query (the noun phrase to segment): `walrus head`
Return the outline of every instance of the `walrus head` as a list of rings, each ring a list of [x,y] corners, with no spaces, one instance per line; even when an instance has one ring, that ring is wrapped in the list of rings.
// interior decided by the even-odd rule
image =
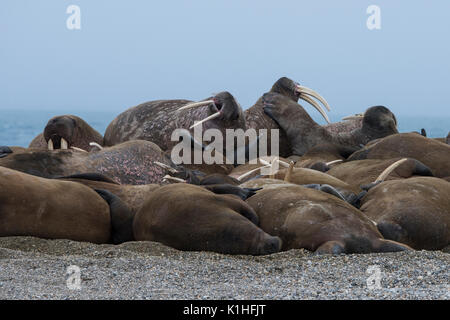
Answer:
[[[371,133],[372,139],[384,137],[388,135],[394,134],[398,133],[397,126],[397,121],[395,115],[387,108],[383,106],[373,106],[365,111],[363,121],[362,130]]]
[[[319,94],[315,91],[309,88],[302,86],[290,79],[286,77],[282,77],[275,82],[270,91],[271,92],[277,93],[287,97],[293,101],[298,102],[299,98],[307,102],[317,109],[326,120],[329,124],[330,122],[325,112],[319,104],[312,98],[315,98],[321,102],[329,112],[331,110],[326,100]]]
[[[66,149],[70,148],[73,144],[73,139],[74,133],[76,126],[76,121],[72,117],[68,116],[57,116],[49,120],[44,130],[44,137],[48,145],[48,150],[61,149]]]

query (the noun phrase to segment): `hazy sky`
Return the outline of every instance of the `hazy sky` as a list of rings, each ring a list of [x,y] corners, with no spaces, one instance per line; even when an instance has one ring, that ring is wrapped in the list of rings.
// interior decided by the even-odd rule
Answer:
[[[103,110],[120,111],[148,100],[184,98],[194,100],[206,98],[212,93],[227,90],[235,96],[244,108],[249,108],[280,76],[287,76],[321,93],[332,106],[332,113],[345,114],[360,112],[373,105],[385,105],[397,114],[417,114],[450,115],[449,81],[450,77],[450,1],[378,0],[325,1],[241,0],[139,1],[135,0],[2,0],[0,6],[0,109],[39,109],[69,111],[86,110]],[[70,30],[66,27],[67,7],[73,4],[81,8],[81,30]],[[381,30],[369,30],[366,25],[368,5],[379,5],[381,12]]]

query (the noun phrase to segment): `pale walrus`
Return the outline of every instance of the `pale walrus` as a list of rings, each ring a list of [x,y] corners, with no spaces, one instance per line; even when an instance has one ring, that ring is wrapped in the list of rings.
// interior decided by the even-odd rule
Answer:
[[[246,201],[253,207],[260,220],[260,226],[265,232],[280,237],[283,243],[282,250],[287,250],[295,248],[302,248],[319,253],[330,253],[334,254],[347,253],[362,253],[400,251],[411,249],[407,246],[393,241],[383,239],[373,222],[366,217],[358,210],[341,200],[324,192],[293,185],[280,185],[276,188],[264,189]]]
[[[82,119],[73,115],[63,115],[51,118],[44,129],[43,133],[39,135],[30,143],[29,148],[35,148],[52,150],[57,149],[63,149],[78,148],[89,152],[93,147],[92,143],[102,146],[103,144],[103,136]]]
[[[292,148],[292,153],[296,155],[302,155],[315,146],[326,143],[331,143],[353,148],[358,148],[372,140],[385,137],[392,134],[398,133],[397,128],[397,121],[393,113],[387,108],[383,106],[374,106],[365,111],[362,127],[349,133],[345,132],[337,135],[332,134],[314,121],[300,105],[284,96],[272,93],[268,93],[263,96],[264,108],[264,112],[277,122],[280,127],[285,131]]]
[[[67,239],[97,243],[118,243],[131,240],[131,229],[130,212],[127,206],[115,196],[104,190],[95,191],[90,188],[74,182],[54,180],[37,177],[13,170],[0,167],[0,236],[32,236],[51,239]]]
[[[389,136],[372,143],[351,155],[348,159],[350,161],[354,160],[373,159],[388,159],[400,157],[414,158],[424,164],[432,171],[434,176],[439,177],[445,177],[450,176],[450,145],[436,141],[422,136],[416,133],[401,133],[395,135]]]
[[[438,250],[450,245],[450,183],[442,179],[430,177],[415,177],[410,179],[385,181],[371,188],[368,193],[362,200],[361,211],[371,219],[375,221],[379,230],[385,238],[404,243],[415,249]]]
[[[241,254],[260,255],[278,252],[282,246],[279,238],[271,236],[263,231],[257,226],[258,218],[252,208],[236,197],[231,195],[217,195],[198,186],[187,184],[174,184],[162,187],[149,195],[142,207],[137,213],[134,220],[133,229],[136,240],[156,241],[180,250],[197,251],[211,251],[228,254]]]
[[[277,123],[265,114],[263,108],[264,105],[261,96],[253,106],[244,111],[245,117],[248,128],[252,128],[256,130],[267,129],[267,150],[270,156],[271,144],[271,131],[274,129],[279,130],[279,155],[283,157],[287,157],[291,155],[291,148],[288,140],[283,130],[281,130]],[[279,94],[294,102],[298,102],[299,98],[314,106],[329,123],[329,120],[325,112],[319,104],[313,98],[317,99],[324,104],[329,112],[330,110],[329,106],[325,99],[316,92],[310,89],[300,85],[287,77],[282,77],[275,82],[269,92]],[[265,154],[259,155],[260,156],[266,156]]]

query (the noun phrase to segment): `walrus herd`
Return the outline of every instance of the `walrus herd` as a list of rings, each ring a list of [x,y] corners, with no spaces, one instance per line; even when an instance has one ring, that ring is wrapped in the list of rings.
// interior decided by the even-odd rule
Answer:
[[[327,101],[315,91],[283,76],[247,110],[243,110],[237,100],[230,92],[224,91],[199,101],[183,100],[164,100],[150,101],[125,110],[110,123],[103,136],[82,119],[71,114],[53,117],[28,147],[0,146],[0,236],[34,236],[44,238],[118,244],[128,241],[156,241],[179,250],[210,251],[227,254],[264,255],[286,250],[302,248],[321,254],[388,252],[408,250],[440,250],[450,246],[450,136],[434,139],[426,137],[426,131],[399,133],[396,115],[385,106],[370,106],[358,115],[345,118],[341,122],[331,123],[326,112],[331,110]],[[267,129],[267,151],[271,151],[271,137],[279,136],[279,153],[265,152],[258,143],[256,154],[252,155],[248,146],[244,150],[246,164],[236,161],[242,150],[233,150],[232,162],[223,163],[178,163],[172,159],[172,152],[178,143],[171,137],[175,129],[183,129],[192,149],[209,150],[215,141],[197,141],[193,131],[197,129],[218,131],[224,138],[229,130]],[[324,126],[314,121],[300,104],[300,100],[310,103],[327,122]],[[226,158],[226,141],[222,150],[215,150],[215,156]]]

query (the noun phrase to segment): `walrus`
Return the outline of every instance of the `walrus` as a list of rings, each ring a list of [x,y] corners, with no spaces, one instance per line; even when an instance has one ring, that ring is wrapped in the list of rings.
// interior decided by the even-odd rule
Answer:
[[[65,150],[60,149],[51,151],[45,150],[27,149],[7,154],[8,155],[0,159],[0,166],[9,168],[42,177],[51,178],[89,172],[103,174],[117,182],[123,184],[145,184],[160,183],[166,173],[164,169],[154,163],[156,161],[165,164],[169,166],[173,165],[171,161],[157,145],[149,141],[135,140],[123,143],[109,148],[105,148],[97,152],[91,152],[87,153],[69,149]]]
[[[280,130],[280,126],[264,113],[262,97],[260,97],[255,104],[244,112],[247,126],[256,130],[267,129],[267,155],[270,155],[271,145],[271,132],[273,129],[279,130],[279,153],[278,154],[282,157],[287,157],[291,155],[291,148],[288,140],[283,130]],[[325,112],[319,104],[313,98],[317,99],[330,111],[329,105],[323,97],[313,90],[300,85],[287,77],[282,77],[275,82],[269,92],[279,94],[296,103],[300,98],[313,106],[320,112],[327,122],[330,122]],[[266,156],[266,154],[262,154],[261,156]]]
[[[126,141],[137,139],[151,141],[158,145],[163,151],[170,150],[179,141],[171,141],[171,136],[175,129],[183,129],[190,130],[190,128],[195,122],[209,118],[209,120],[202,123],[202,133],[209,129],[218,129],[226,137],[225,129],[241,129],[245,130],[245,120],[242,109],[239,104],[229,92],[224,91],[197,103],[187,100],[160,100],[147,102],[131,108],[123,112],[112,121],[107,128],[104,137],[105,146],[111,146]]]
[[[129,208],[119,199],[112,194],[104,190],[94,190],[78,183],[41,178],[6,168],[0,167],[0,236],[32,236],[50,239],[69,239],[77,241],[85,241],[95,243],[119,243],[130,240],[131,225]]]
[[[63,149],[78,148],[89,152],[93,148],[93,144],[100,146],[103,146],[103,136],[82,119],[79,117],[72,115],[63,115],[51,118],[44,129],[43,133],[40,134],[30,143],[29,148],[35,148],[52,150],[59,149]]]
[[[179,250],[194,251],[212,251],[227,254],[239,254],[260,255],[278,252],[281,247],[281,240],[266,233],[257,226],[258,218],[252,208],[236,197],[231,195],[217,195],[201,187],[182,183],[164,186],[149,195],[142,207],[136,214],[133,225],[134,235],[137,240],[154,241],[159,242]]]
[[[375,106],[367,109],[364,115],[363,123],[362,127],[351,132],[334,135],[330,134],[326,129],[316,123],[299,104],[279,94],[268,93],[263,96],[264,112],[274,120],[285,132],[291,145],[293,154],[303,156],[308,150],[317,145],[327,143],[339,144],[347,147],[356,148],[360,147],[375,139],[382,138],[397,133],[397,121],[394,114],[387,108],[383,106]]]
[[[261,229],[268,233],[281,238],[282,242],[282,250],[302,248],[322,254],[386,252],[409,250],[408,246],[392,241],[383,239],[373,222],[352,206],[326,193],[300,186],[281,185],[276,188],[260,190],[255,196],[248,199],[247,203],[254,209],[259,218]]]
[[[422,163],[430,169],[435,177],[445,177],[450,176],[450,145],[449,145],[427,138],[415,133],[400,133],[383,138],[368,145],[362,149],[354,153],[347,159],[348,161],[370,159],[388,159],[401,157],[414,158]]]
[[[338,163],[326,173],[332,176],[350,184],[359,186],[368,184],[375,181],[380,174],[388,167],[403,158],[393,158],[384,160],[376,159],[358,160]],[[410,158],[405,158],[407,159],[403,162],[390,173],[384,180],[403,179],[409,178],[413,176],[433,176],[432,171],[426,166],[418,160]]]
[[[409,179],[385,181],[371,188],[362,200],[361,210],[366,216],[375,221],[380,232],[385,238],[406,244],[415,249],[438,250],[450,245],[450,182],[434,177],[414,177]]]

